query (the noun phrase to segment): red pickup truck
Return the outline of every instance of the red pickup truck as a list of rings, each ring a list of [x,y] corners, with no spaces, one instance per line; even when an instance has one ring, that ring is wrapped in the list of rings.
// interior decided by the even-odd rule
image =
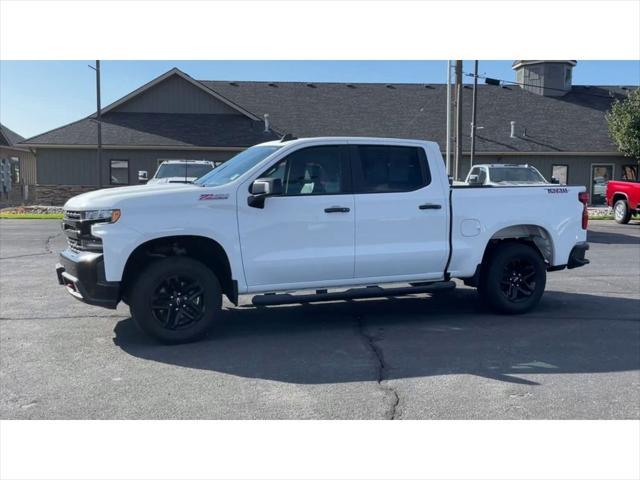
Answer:
[[[636,181],[608,181],[606,188],[606,199],[607,205],[613,207],[614,218],[617,223],[624,224],[628,223],[632,215],[640,214],[640,182]]]

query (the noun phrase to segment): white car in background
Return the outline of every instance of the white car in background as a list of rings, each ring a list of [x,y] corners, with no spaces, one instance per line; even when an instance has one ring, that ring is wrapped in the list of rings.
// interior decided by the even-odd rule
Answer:
[[[211,161],[199,160],[166,160],[160,164],[154,176],[145,183],[150,184],[173,183],[191,183],[204,175],[208,173],[216,167],[215,163]],[[142,184],[146,179],[146,172],[139,172],[139,180]]]
[[[475,165],[470,171],[466,178],[465,183],[469,185],[498,186],[510,185],[509,186],[523,185],[550,184],[539,171],[534,167],[529,165],[505,164],[484,164],[482,165]]]

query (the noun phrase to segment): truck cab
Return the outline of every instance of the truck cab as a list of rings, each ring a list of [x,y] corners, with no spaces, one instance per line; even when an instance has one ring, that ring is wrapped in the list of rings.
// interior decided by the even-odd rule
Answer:
[[[544,184],[549,183],[535,167],[529,165],[511,164],[483,164],[473,166],[465,179],[466,184],[478,186],[515,185],[523,185]]]
[[[216,164],[212,161],[200,160],[166,160],[161,162],[153,177],[147,181],[146,178],[146,172],[140,172],[139,176],[141,183],[146,181],[147,184],[172,183],[191,183],[200,177],[208,173],[215,168]]]

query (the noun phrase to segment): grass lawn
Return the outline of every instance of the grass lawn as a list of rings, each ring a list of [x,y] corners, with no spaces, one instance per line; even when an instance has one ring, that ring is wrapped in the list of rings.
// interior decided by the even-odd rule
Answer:
[[[0,213],[0,219],[54,219],[58,220],[63,218],[63,213]]]

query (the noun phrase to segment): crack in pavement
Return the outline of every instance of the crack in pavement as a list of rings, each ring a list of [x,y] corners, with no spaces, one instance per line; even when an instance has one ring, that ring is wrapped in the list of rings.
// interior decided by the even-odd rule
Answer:
[[[386,418],[390,420],[399,419],[400,415],[398,410],[400,399],[396,389],[389,385],[385,378],[385,372],[388,368],[385,362],[383,353],[378,344],[379,339],[367,332],[362,314],[354,314],[358,332],[363,338],[367,346],[372,352],[376,359],[378,365],[377,372],[377,377],[376,381],[380,388],[390,396],[391,402]]]
[[[35,256],[49,255],[54,253],[51,247],[51,243],[53,239],[63,234],[62,230],[56,234],[50,235],[45,239],[44,246],[45,252],[32,253],[28,254],[23,254],[11,256],[4,257],[0,257],[0,260],[14,259],[19,258],[23,258]]]
[[[57,233],[52,235],[48,236],[45,241],[45,249],[47,253],[54,253],[51,248],[51,241],[55,238],[63,234],[62,230]]]

